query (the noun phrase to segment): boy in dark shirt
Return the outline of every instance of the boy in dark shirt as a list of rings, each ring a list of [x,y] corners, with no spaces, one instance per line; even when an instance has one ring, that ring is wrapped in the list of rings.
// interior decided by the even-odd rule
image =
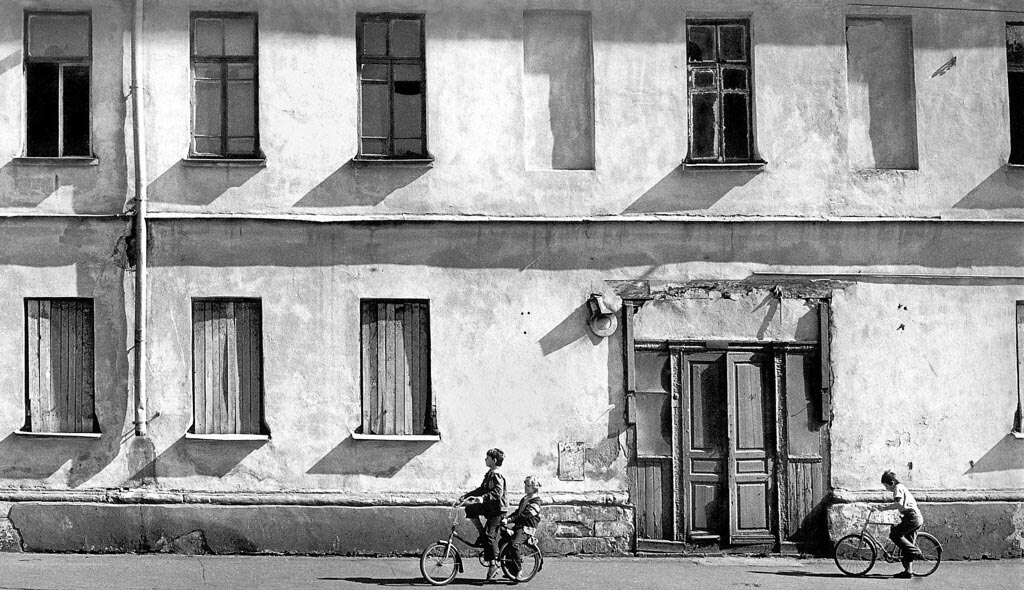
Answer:
[[[505,481],[499,470],[505,455],[500,449],[492,448],[486,452],[485,464],[489,469],[479,487],[458,498],[460,502],[467,501],[466,512],[467,517],[475,525],[480,536],[475,544],[484,548],[484,558],[488,563],[487,580],[496,575],[498,568],[496,559],[498,550],[500,523],[507,506]],[[486,524],[481,522],[480,517],[486,518]]]

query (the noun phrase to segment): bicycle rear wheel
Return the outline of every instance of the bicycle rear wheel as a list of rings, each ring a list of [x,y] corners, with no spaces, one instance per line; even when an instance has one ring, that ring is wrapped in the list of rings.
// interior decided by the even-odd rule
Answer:
[[[851,576],[862,576],[868,573],[875,563],[877,553],[873,543],[865,536],[860,534],[853,534],[842,537],[834,546],[834,559],[837,566],[844,574]]]
[[[447,584],[455,578],[458,568],[457,550],[446,543],[435,543],[426,549],[420,557],[420,569],[423,576],[430,584],[439,586]]]
[[[523,543],[520,548],[521,566],[517,568],[511,557],[511,544],[504,547],[499,557],[500,564],[504,575],[508,578],[520,582],[526,582],[534,578],[543,566],[543,557],[539,549],[535,544],[529,543]]]
[[[941,546],[935,537],[927,533],[918,533],[916,540],[916,544],[921,552],[921,556],[914,559],[914,570],[915,576],[927,576],[934,572],[938,567],[941,561]]]

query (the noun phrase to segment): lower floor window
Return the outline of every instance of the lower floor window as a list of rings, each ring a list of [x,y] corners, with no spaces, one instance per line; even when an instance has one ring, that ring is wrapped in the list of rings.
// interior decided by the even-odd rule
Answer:
[[[429,306],[426,300],[362,300],[361,305],[362,434],[403,435],[438,434],[431,400]]]
[[[86,298],[30,298],[25,300],[26,334],[26,431],[42,433],[99,433],[94,406],[95,393],[94,365],[93,300]]]
[[[193,328],[193,425],[191,431],[196,434],[269,434],[263,424],[263,376],[262,369],[261,304],[258,299],[195,299],[192,306]]]

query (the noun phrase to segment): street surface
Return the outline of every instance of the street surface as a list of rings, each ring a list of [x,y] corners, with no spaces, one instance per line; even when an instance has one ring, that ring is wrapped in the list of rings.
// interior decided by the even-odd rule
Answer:
[[[296,557],[280,556],[86,555],[0,553],[0,589],[67,590],[116,590],[279,589],[299,590],[312,589],[352,590],[357,589],[430,587],[420,578],[417,558]],[[831,560],[815,559],[724,557],[692,558],[570,558],[547,558],[543,569],[533,581],[517,586],[526,590],[565,589],[695,589],[740,588],[745,589],[812,590],[876,590],[902,588],[938,590],[1024,590],[1024,560],[1010,560],[943,563],[935,574],[927,578],[901,580],[888,577],[899,569],[897,565],[881,563],[865,578],[848,578],[841,575]],[[508,581],[483,583],[484,568],[476,562],[467,563],[466,571],[449,586],[457,588],[488,586],[496,588],[509,587]]]

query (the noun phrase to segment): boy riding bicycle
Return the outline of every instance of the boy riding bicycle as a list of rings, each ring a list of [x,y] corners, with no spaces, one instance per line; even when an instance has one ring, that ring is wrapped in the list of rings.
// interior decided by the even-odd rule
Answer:
[[[531,475],[524,478],[524,496],[520,501],[516,510],[507,516],[507,520],[512,526],[512,537],[509,542],[510,546],[509,552],[512,563],[508,569],[513,576],[517,576],[522,565],[521,550],[522,543],[530,536],[534,534],[540,521],[540,513],[541,499],[539,495],[541,483],[535,476]],[[517,582],[514,578],[513,583]]]
[[[467,501],[466,516],[478,530],[479,537],[474,545],[484,548],[484,558],[488,565],[487,579],[495,578],[498,568],[497,560],[500,524],[507,506],[505,479],[499,471],[504,459],[504,454],[500,449],[492,448],[486,452],[485,464],[489,469],[479,487],[461,496],[459,502]],[[480,517],[486,518],[486,524],[481,523]]]
[[[879,509],[882,510],[899,510],[901,515],[901,521],[891,527],[890,538],[901,550],[901,560],[904,568],[903,572],[898,573],[893,577],[904,578],[914,578],[912,563],[914,559],[921,557],[921,552],[915,543],[917,532],[922,526],[924,521],[915,499],[906,486],[901,483],[894,472],[886,469],[881,478],[881,482],[889,492],[893,494],[893,502]]]

